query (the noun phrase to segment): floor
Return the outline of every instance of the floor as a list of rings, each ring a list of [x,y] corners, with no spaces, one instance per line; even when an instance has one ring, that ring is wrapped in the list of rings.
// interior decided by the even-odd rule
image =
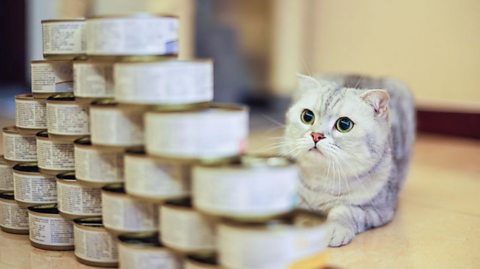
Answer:
[[[369,231],[356,237],[350,245],[328,250],[330,264],[339,268],[480,268],[480,141],[456,139],[422,135],[417,139],[414,157],[409,177],[401,196],[398,211],[393,221],[384,227]],[[73,252],[56,252],[39,250],[29,246],[28,237],[0,232],[0,269],[16,269],[33,268],[37,269],[76,268],[93,268],[76,263]],[[250,147],[255,152],[267,150],[272,142],[271,137],[281,135],[278,129],[253,132]],[[0,123],[5,124],[5,120],[0,119]]]

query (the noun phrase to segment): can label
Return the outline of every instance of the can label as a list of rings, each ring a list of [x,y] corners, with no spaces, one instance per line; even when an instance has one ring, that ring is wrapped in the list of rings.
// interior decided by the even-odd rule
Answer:
[[[31,63],[31,85],[33,93],[48,93],[71,92],[73,91],[73,76],[72,61],[51,61],[49,62],[35,62]]]
[[[24,136],[17,134],[12,134],[3,132],[3,140],[4,158],[8,160],[17,161],[22,161],[29,162],[37,160],[36,141],[35,136]]]
[[[74,215],[97,216],[101,215],[102,211],[101,202],[101,189],[84,187],[76,184],[65,184],[58,180],[57,184],[58,202],[58,208],[61,212]]]
[[[13,173],[14,181],[14,190],[15,200],[26,203],[53,203],[57,202],[57,195],[56,184],[55,180],[53,176],[37,175],[29,175]]]
[[[118,262],[118,254],[117,243],[113,237],[104,229],[84,229],[80,228],[76,225],[74,225],[75,256],[88,261],[104,263],[114,263]]]
[[[53,134],[62,135],[89,135],[89,120],[88,109],[80,106],[76,104],[55,104],[47,103],[47,120],[48,132]]]
[[[74,63],[74,90],[75,96],[81,97],[104,98],[109,97],[113,97],[114,94],[113,89],[113,63]]]
[[[19,207],[17,203],[13,202],[8,202],[0,200],[0,226],[6,228],[15,229],[22,230],[20,229],[27,230],[28,228],[28,210]]]
[[[85,52],[85,46],[86,48],[84,33],[84,21],[72,21],[70,22],[42,23],[43,47],[43,54],[81,54]]]
[[[143,120],[143,111],[122,111],[119,109],[108,109],[96,108],[92,107],[90,111],[91,115],[91,139],[94,144],[111,145],[122,145],[126,146],[143,145],[144,139],[144,135],[143,131],[144,127]]]
[[[14,189],[13,180],[13,171],[12,167],[6,164],[0,164],[0,190],[3,191],[10,191]]]
[[[30,212],[29,215],[29,234],[30,240],[36,243],[41,244],[53,246],[71,246],[74,244],[73,233],[73,225],[72,221],[67,220],[60,217],[44,216],[37,215]]]
[[[74,160],[74,148],[72,143],[62,143],[41,139],[37,139],[37,150],[38,166],[43,169],[60,170],[73,170],[75,165]]]
[[[15,99],[16,109],[16,126],[21,128],[38,129],[45,129],[47,125],[46,108],[46,101],[42,100],[23,100]]]
[[[120,269],[149,268],[176,269],[181,269],[182,265],[179,257],[170,251],[166,249],[161,248],[155,249],[146,249],[130,247],[123,245],[125,244],[119,243],[119,261]]]
[[[86,149],[79,147],[75,147],[74,152],[75,158],[75,163],[76,177],[83,180],[98,182],[123,182],[123,154],[116,152],[100,152],[93,149]]]

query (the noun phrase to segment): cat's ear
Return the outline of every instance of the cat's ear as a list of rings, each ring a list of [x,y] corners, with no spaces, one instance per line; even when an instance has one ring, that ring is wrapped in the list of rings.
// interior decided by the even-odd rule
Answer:
[[[301,74],[297,74],[298,86],[299,90],[303,92],[304,91],[318,88],[320,87],[320,83],[314,78],[313,77]]]
[[[375,112],[375,116],[382,117],[386,117],[388,113],[388,105],[390,98],[390,97],[387,91],[379,89],[371,89],[373,90],[368,90],[364,92],[360,95],[360,98],[373,107]]]

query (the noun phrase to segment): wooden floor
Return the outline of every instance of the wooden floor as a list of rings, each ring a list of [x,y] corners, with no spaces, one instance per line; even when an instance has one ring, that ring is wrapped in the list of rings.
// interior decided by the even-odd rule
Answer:
[[[384,227],[369,231],[356,237],[350,245],[328,250],[330,264],[340,268],[480,268],[480,141],[475,141],[427,136],[419,136],[415,148],[415,153],[409,177],[400,198],[399,208],[394,221]],[[58,252],[44,251],[30,247],[27,236],[12,235],[0,232],[0,268],[10,269],[23,268],[47,269],[64,268],[92,268],[76,263],[72,252]],[[250,148],[261,152],[271,140],[266,139],[272,135],[263,132],[254,134]]]

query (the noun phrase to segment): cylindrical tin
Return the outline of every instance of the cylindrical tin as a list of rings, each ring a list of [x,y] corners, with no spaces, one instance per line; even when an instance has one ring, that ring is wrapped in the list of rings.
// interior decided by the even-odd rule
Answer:
[[[213,165],[198,165],[193,168],[192,177],[192,194],[195,207],[206,213],[214,215],[238,219],[257,220],[268,219],[288,212],[295,208],[297,201],[297,195],[298,173],[297,168],[293,161],[279,156],[263,156],[245,155],[239,160],[229,164]]]
[[[59,215],[59,212],[55,204],[49,204],[45,205],[32,206],[28,208],[29,222],[29,234],[31,245],[37,248],[48,250],[74,250],[73,226],[73,222],[65,219]]]
[[[143,145],[144,141],[144,132],[143,115],[146,110],[145,108],[125,107],[119,107],[113,100],[105,99],[93,102],[90,109],[91,140],[94,145],[111,146],[130,147]]]
[[[136,200],[125,193],[124,186],[120,183],[113,184],[102,187],[102,214],[104,225],[108,230],[116,234],[140,232],[149,232],[158,230],[158,206],[152,203],[141,202]]]
[[[218,233],[218,248],[220,264],[224,267],[233,269],[248,268],[276,268],[280,269],[295,268],[322,268],[325,264],[325,259],[323,252],[327,246],[325,217],[310,212],[302,211],[296,211],[287,217],[263,224],[254,223],[244,224],[246,223],[224,222],[219,224]],[[311,262],[311,267],[296,267],[306,261]]]
[[[38,165],[42,173],[48,174],[55,175],[64,171],[69,171],[74,170],[75,166],[74,157],[74,151],[73,142],[68,142],[55,140],[50,138],[47,131],[42,131],[36,134],[37,144],[37,151]]]
[[[52,176],[41,174],[39,169],[36,163],[22,163],[16,165],[13,167],[14,189],[15,199],[20,206],[25,207],[42,204],[48,204],[57,202],[57,194],[55,178]]]
[[[168,199],[184,197],[190,195],[190,166],[185,164],[180,163],[167,160],[160,160],[146,155],[143,149],[133,149],[127,151],[124,159],[125,165],[125,188],[127,193],[137,198],[158,202]]]
[[[73,65],[74,75],[74,92],[76,97],[85,98],[108,98],[114,96],[113,73],[113,62],[107,61],[97,61],[87,60],[85,61],[75,61]]]
[[[138,104],[173,105],[191,104],[209,102],[213,100],[213,66],[212,61],[208,60],[200,61],[189,61],[169,60],[171,61],[147,62],[132,62],[116,63],[114,69],[115,91],[115,100],[121,103]]]
[[[77,180],[83,185],[88,185],[97,187],[101,187],[108,184],[120,182],[123,182],[124,159],[123,155],[124,151],[123,149],[114,148],[110,149],[102,148],[101,149],[92,145],[89,137],[85,137],[76,140],[74,143],[75,169]]]
[[[164,245],[183,253],[206,253],[215,251],[216,237],[215,224],[212,219],[208,218],[192,208],[190,199],[183,199],[181,200],[170,201],[160,206],[160,239]]]
[[[220,269],[220,267],[218,264],[217,259],[215,255],[188,255],[185,259],[184,265],[184,269]]]
[[[16,114],[16,127],[22,130],[25,129],[25,132],[35,133],[35,129],[36,131],[47,128],[46,103],[46,99],[35,99],[32,94],[22,94],[15,96]]]
[[[55,61],[37,60],[31,62],[31,88],[34,96],[45,97],[58,93],[65,92],[73,92],[73,72],[72,61],[67,61],[63,60]]]
[[[86,21],[87,55],[168,55],[178,54],[178,18],[165,16],[156,16],[140,14],[136,15],[120,17],[99,17],[91,18]]]
[[[43,54],[44,58],[48,59],[52,58],[65,59],[72,59],[80,55],[84,55],[86,46],[84,29],[85,21],[82,19],[78,19],[74,20],[42,20]]]
[[[210,108],[198,110],[185,111],[185,110],[154,111],[145,113],[145,142],[146,150],[149,154],[161,157],[183,160],[221,159],[236,156],[245,151],[248,132],[248,111],[246,107],[236,105],[216,104],[212,104]]]
[[[93,188],[82,186],[76,180],[74,172],[69,172],[65,173],[59,174],[56,177],[57,181],[58,207],[61,215],[66,218],[71,219],[82,217],[100,216],[102,215],[101,194],[101,190],[97,188]]]
[[[3,133],[3,143],[4,157],[7,161],[20,162],[31,162],[37,160],[36,140],[34,134],[19,134],[18,129],[14,126],[9,126],[2,129]]]
[[[14,190],[13,179],[13,166],[17,164],[16,163],[12,163],[5,160],[4,156],[0,154],[0,191],[12,191]]]
[[[75,256],[79,262],[90,266],[103,267],[118,267],[118,250],[117,243],[114,237],[105,230],[101,218],[97,217],[91,217],[89,218],[74,219],[74,230]]]
[[[157,233],[138,233],[140,234],[122,235],[118,237],[119,241],[118,247],[119,251],[119,269],[139,269],[150,268],[173,269],[182,269],[181,257],[170,250],[162,246],[159,241]]]
[[[47,100],[47,119],[48,133],[54,137],[64,138],[67,137],[77,137],[90,134],[89,125],[89,121],[88,108],[82,106],[75,102],[75,97],[71,94],[59,94],[49,97]]]
[[[14,194],[12,190],[8,192],[0,192],[0,229],[5,232],[17,234],[28,234],[29,229],[28,226],[28,210],[19,206],[14,199]]]

